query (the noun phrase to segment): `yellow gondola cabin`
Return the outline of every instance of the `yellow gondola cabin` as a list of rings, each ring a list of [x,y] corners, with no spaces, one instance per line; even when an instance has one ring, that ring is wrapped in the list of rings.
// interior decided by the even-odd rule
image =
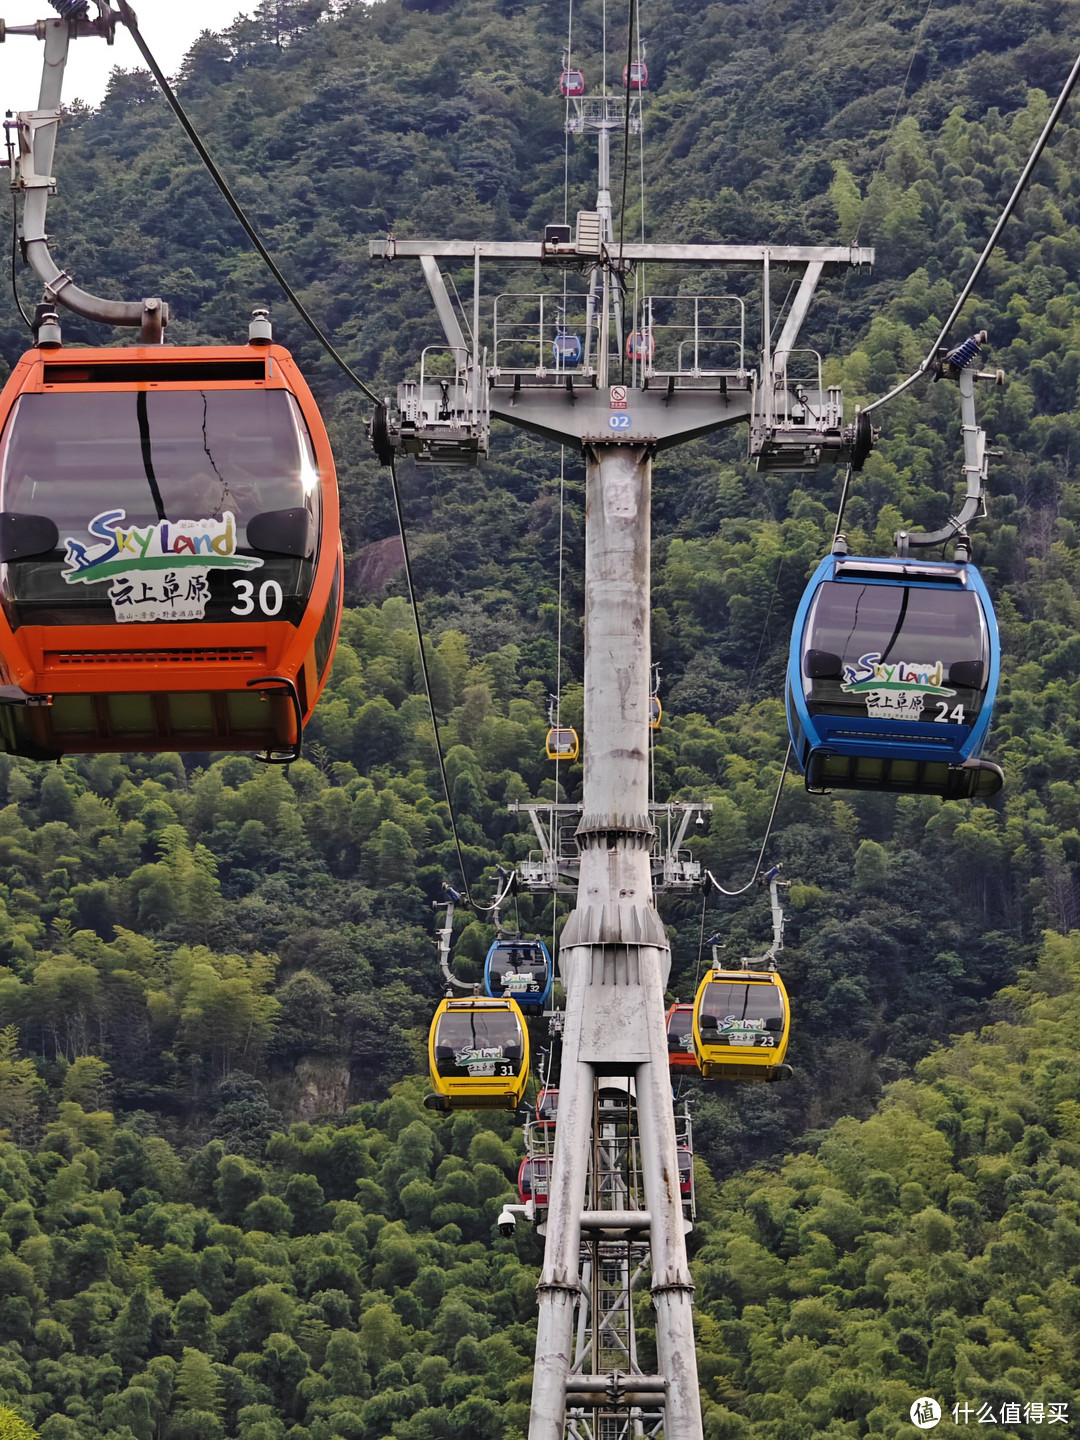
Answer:
[[[547,758],[553,760],[572,761],[577,759],[579,754],[579,738],[576,730],[570,727],[553,727],[547,732],[546,749]]]
[[[730,970],[714,969],[703,978],[695,999],[692,1028],[694,1052],[701,1073],[706,1079],[779,1081],[791,1071],[784,1063],[790,1033],[790,1007],[783,981],[775,971]]]
[[[428,1108],[447,1110],[488,1108],[514,1110],[520,1105],[526,1086],[529,1068],[529,1038],[522,1010],[512,998],[473,997],[458,999],[448,997],[442,1001],[434,1017],[429,1034],[429,1070],[434,1092],[424,1099]]]

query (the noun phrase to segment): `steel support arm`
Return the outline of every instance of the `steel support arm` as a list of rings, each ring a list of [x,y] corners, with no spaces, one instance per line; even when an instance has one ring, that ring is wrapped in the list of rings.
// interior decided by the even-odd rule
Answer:
[[[782,332],[775,348],[773,359],[774,370],[779,372],[786,366],[788,354],[794,347],[824,268],[824,261],[818,260],[808,264],[785,322]]]
[[[159,339],[162,327],[168,323],[168,307],[159,300],[124,302],[98,297],[80,288],[54,261],[49,250],[46,223],[48,197],[55,183],[52,174],[63,81],[71,33],[68,22],[58,19],[44,22],[45,57],[37,112],[20,115],[21,148],[20,175],[28,182],[18,184],[25,194],[21,234],[26,259],[43,283],[48,297],[85,318],[117,326],[142,328],[144,340]]]
[[[432,256],[425,254],[420,257],[424,276],[449,345],[467,358],[469,351],[437,262]]]
[[[621,249],[624,263],[691,263],[701,265],[762,264],[767,255],[773,265],[823,264],[871,266],[874,259],[874,247],[846,246],[776,246],[713,244],[653,244],[627,242]],[[540,262],[545,257],[542,242],[400,239],[389,237],[368,242],[371,258],[418,258],[424,256],[471,260],[478,255],[481,259]]]
[[[957,515],[949,517],[945,525],[933,532],[897,532],[895,538],[899,554],[906,555],[909,549],[925,549],[948,543],[965,533],[968,524],[985,513],[984,491],[987,479],[988,462],[985,433],[977,423],[974,393],[977,372],[971,367],[961,370],[957,378],[961,402],[964,461],[963,469],[966,485],[964,502]]]

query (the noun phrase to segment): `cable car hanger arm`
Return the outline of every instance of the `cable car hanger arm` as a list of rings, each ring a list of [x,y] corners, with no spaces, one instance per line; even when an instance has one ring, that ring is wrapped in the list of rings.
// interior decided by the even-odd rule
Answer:
[[[137,302],[116,301],[96,296],[82,289],[55,263],[49,250],[46,223],[48,197],[56,188],[53,166],[64,72],[72,35],[100,35],[111,43],[116,19],[106,0],[94,0],[99,16],[92,21],[88,14],[89,2],[72,5],[71,0],[52,0],[62,18],[7,31],[30,34],[45,41],[44,63],[37,110],[19,113],[17,121],[11,122],[18,133],[18,155],[9,139],[9,156],[13,189],[23,194],[22,247],[24,257],[44,284],[49,301],[58,301],[78,315],[108,324],[142,329],[142,338],[150,343],[157,342],[168,319],[168,307],[156,297]]]
[[[960,546],[966,545],[967,524],[986,515],[984,489],[988,473],[988,457],[992,452],[987,451],[985,431],[977,424],[974,395],[975,380],[991,379],[998,384],[1004,383],[1004,371],[976,371],[970,363],[958,369],[952,357],[977,359],[981,345],[986,339],[986,331],[981,332],[945,357],[944,367],[951,366],[956,376],[961,399],[962,433],[964,452],[963,471],[966,483],[965,501],[957,514],[949,517],[945,525],[932,532],[897,531],[894,537],[897,554],[903,558],[912,549],[928,549],[954,541]]]

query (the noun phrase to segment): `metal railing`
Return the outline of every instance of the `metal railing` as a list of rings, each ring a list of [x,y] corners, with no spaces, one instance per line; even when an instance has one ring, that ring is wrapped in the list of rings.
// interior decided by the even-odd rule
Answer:
[[[599,327],[597,317],[592,320],[592,345],[587,344],[588,321],[585,296],[563,297],[557,294],[504,292],[493,301],[492,375],[513,374],[560,377],[567,376],[592,376],[595,372],[594,363],[583,365],[586,354],[594,361]],[[555,344],[558,336],[576,337],[581,343],[581,362],[567,364],[564,348]],[[567,299],[573,301],[574,309],[567,309]]]
[[[772,370],[773,380],[767,402],[770,406],[772,423],[781,427],[807,427],[814,430],[838,429],[841,425],[843,416],[842,393],[840,387],[825,387],[823,379],[823,363],[819,353],[813,349],[802,348],[775,354]]]
[[[729,295],[650,295],[643,300],[640,333],[646,338],[644,357],[636,362],[645,378],[671,375],[688,378],[725,375],[743,378],[748,375],[746,360],[746,305],[741,298]]]
[[[569,97],[568,113],[565,127],[568,133],[576,135],[583,134],[588,130],[621,128],[625,123],[625,94],[621,93],[605,96],[583,96]],[[630,133],[636,135],[640,133],[641,125],[640,93],[632,93],[630,99]]]

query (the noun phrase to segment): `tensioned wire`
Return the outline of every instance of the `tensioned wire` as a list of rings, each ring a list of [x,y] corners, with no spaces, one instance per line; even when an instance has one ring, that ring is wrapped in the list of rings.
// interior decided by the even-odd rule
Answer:
[[[706,871],[707,878],[719,892],[729,897],[735,897],[747,892],[756,881],[760,872],[764,855],[773,827],[792,753],[792,746],[789,740],[787,747],[770,814],[753,873],[749,881],[742,887],[736,890],[728,890],[719,883],[710,871]]]
[[[126,0],[117,0],[122,20],[131,32],[159,87],[192,143],[212,178],[259,254],[293,306],[326,351],[355,385],[376,405],[381,404],[377,396],[354,371],[310,314],[282,272],[213,160],[141,34],[134,14]],[[417,638],[419,659],[432,726],[438,764],[466,901],[472,908],[490,913],[506,894],[492,905],[478,905],[472,898],[464,862],[463,849],[451,796],[431,684],[415,587],[413,581],[407,535],[395,463],[389,466],[395,512],[402,543],[404,571]]]
[[[557,628],[556,713],[556,727],[561,726],[561,694],[564,582],[564,526],[565,504],[565,446],[560,447],[559,509]],[[555,858],[557,879],[557,865],[559,832],[558,819],[560,757],[557,752],[555,764],[555,787],[550,832],[551,855]],[[556,888],[553,892],[552,936],[552,959],[555,954],[558,910],[558,892]]]
[[[564,184],[563,207],[563,224],[568,223],[569,150],[569,115],[572,97],[568,94],[564,98],[565,102],[564,133]],[[569,71],[571,67],[572,55],[573,11],[573,0],[568,0],[568,17],[566,59],[565,69]],[[564,301],[566,283],[564,274]]]
[[[983,250],[977,260],[938,337],[917,370],[886,394],[864,407],[864,413],[870,413],[902,393],[931,368],[940,349],[984,269],[1037,165],[1080,75],[1080,55],[1078,55],[1046,122]]]

